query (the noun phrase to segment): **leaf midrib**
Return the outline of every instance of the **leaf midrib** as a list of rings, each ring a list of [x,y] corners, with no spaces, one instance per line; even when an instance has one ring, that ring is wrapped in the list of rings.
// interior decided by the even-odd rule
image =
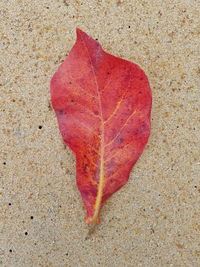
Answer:
[[[94,222],[94,223],[98,221],[99,214],[101,206],[102,198],[103,194],[104,182],[105,178],[104,177],[104,155],[105,151],[104,136],[104,124],[102,108],[101,96],[100,95],[99,88],[95,73],[94,66],[93,66],[91,58],[87,45],[81,35],[81,39],[87,51],[90,62],[91,68],[93,73],[94,79],[96,86],[96,91],[97,93],[99,106],[101,122],[100,127],[100,164],[99,181],[98,186],[97,195],[95,203],[94,212],[93,216],[90,218],[88,218],[90,223]]]

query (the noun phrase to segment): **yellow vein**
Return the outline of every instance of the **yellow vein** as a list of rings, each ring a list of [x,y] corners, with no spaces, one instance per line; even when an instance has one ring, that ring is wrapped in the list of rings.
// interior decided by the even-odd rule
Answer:
[[[104,121],[104,124],[108,123],[108,120],[109,122],[119,109],[121,103],[123,99],[119,100],[121,101],[118,101],[116,106],[114,110],[110,116],[109,116],[107,120]]]
[[[88,97],[93,98],[96,100],[97,98],[93,95],[87,91],[80,85],[79,86],[79,90],[82,90]]]
[[[73,104],[78,105],[83,108],[84,108],[84,111],[86,111],[93,116],[98,118],[101,119],[101,117],[100,116],[95,114],[94,111],[91,110],[87,107],[81,104],[81,103],[76,102],[72,104],[75,105]]]
[[[83,91],[86,95],[92,98],[95,98],[95,100],[98,98],[94,95],[90,93],[83,87],[79,84],[78,85],[79,89]],[[75,80],[75,78],[71,75],[70,74],[70,79]],[[74,87],[73,84],[69,84],[71,85],[69,86],[73,88]],[[74,86],[77,87],[77,84]]]
[[[105,160],[105,164],[106,163],[108,162],[118,154],[120,154],[124,149],[130,145],[131,144],[127,144],[125,145],[121,148],[122,149],[117,148],[118,150],[113,154],[113,150],[112,153],[111,151],[112,155]]]
[[[99,155],[99,150],[97,150],[93,147],[88,144],[86,144],[88,148],[89,147],[91,151],[93,151]],[[97,134],[97,136],[98,136],[98,135]]]
[[[116,106],[114,110],[110,116],[109,116],[107,120],[104,121],[104,125],[105,124],[112,119],[112,118],[116,113],[119,109],[121,104],[124,99],[125,95],[127,94],[128,90],[127,90],[122,97],[120,101],[118,101]]]
[[[130,78],[129,81],[129,82],[125,92],[123,94],[120,101],[118,101],[116,106],[114,110],[111,114],[107,119],[107,120],[104,121],[104,125],[105,124],[112,119],[112,118],[116,113],[119,109],[121,104],[128,92],[131,80]],[[129,73],[130,75],[130,71],[129,69]]]
[[[87,125],[83,122],[74,118],[73,118],[72,122],[76,124],[80,127],[81,125],[81,127],[86,129],[90,132],[91,132],[96,136],[98,137],[98,134],[96,133],[94,133],[94,129],[91,125],[91,127]]]
[[[96,90],[98,98],[100,114],[101,114],[101,118],[100,133],[101,131],[100,138],[100,169],[99,178],[98,191],[96,199],[94,213],[92,218],[90,218],[90,223],[95,222],[93,223],[97,222],[101,205],[102,198],[103,194],[104,180],[104,130],[103,115],[102,110],[101,97],[99,91],[99,87],[97,81],[96,76],[92,62],[88,49],[88,48],[82,37],[81,37],[83,44],[84,44],[87,51],[91,66],[95,82],[96,86]]]
[[[138,111],[136,110],[134,111],[133,112],[130,116],[129,116],[124,124],[117,133],[115,137],[110,140],[111,141],[104,146],[106,147],[112,143],[119,135],[124,128],[127,124],[129,120],[134,116],[132,115],[136,115],[134,114]]]

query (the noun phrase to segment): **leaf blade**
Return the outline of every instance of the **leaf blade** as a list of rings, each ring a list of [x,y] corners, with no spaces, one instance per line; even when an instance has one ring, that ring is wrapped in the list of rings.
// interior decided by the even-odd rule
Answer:
[[[150,131],[151,91],[147,78],[143,71],[135,64],[108,54],[104,51],[99,43],[77,28],[77,40],[70,53],[53,77],[51,81],[51,92],[52,104],[57,115],[59,127],[65,143],[73,150],[76,155],[77,171],[77,184],[87,211],[86,223],[98,222],[100,210],[106,200],[116,191],[127,182],[131,169],[141,154],[148,139]],[[62,111],[60,116],[58,110]]]

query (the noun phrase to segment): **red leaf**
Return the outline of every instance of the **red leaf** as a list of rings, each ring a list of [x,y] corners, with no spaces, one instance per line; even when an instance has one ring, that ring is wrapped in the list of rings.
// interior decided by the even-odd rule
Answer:
[[[72,149],[76,156],[76,172],[77,185],[80,191],[87,213],[86,223],[98,222],[100,210],[107,199],[127,182],[131,169],[141,154],[148,139],[150,131],[151,91],[147,77],[140,67],[135,64],[109,54],[104,51],[99,43],[94,40],[81,30],[77,28],[77,40],[70,53],[54,75],[51,81],[51,92],[52,104],[57,116],[59,127],[65,143]]]

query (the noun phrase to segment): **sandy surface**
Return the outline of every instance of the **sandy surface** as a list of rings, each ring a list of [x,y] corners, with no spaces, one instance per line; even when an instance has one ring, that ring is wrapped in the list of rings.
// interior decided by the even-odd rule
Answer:
[[[44,0],[0,0],[0,46],[1,50],[0,67],[0,120],[0,165],[0,266],[17,267],[42,266],[46,267],[83,266],[120,266],[151,266],[200,266],[200,188],[199,177],[200,169],[199,132],[200,128],[199,113],[200,95],[198,87],[198,76],[199,70],[197,65],[199,8],[198,1],[192,0],[111,1],[107,0],[90,1]],[[89,228],[84,221],[85,213],[75,181],[75,161],[73,153],[63,145],[55,116],[49,105],[49,80],[75,41],[75,30],[77,26],[99,40],[106,51],[139,64],[148,75],[153,92],[152,133],[147,147],[131,173],[129,183],[113,196],[102,210],[102,221],[93,234],[88,235]]]

